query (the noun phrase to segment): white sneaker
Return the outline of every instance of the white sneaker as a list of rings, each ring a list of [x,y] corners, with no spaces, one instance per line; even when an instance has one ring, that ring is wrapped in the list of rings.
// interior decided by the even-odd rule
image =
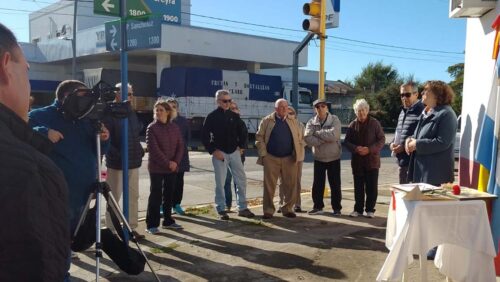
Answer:
[[[348,215],[351,217],[356,217],[360,216],[360,213],[356,212],[358,211],[354,211]]]
[[[375,217],[374,212],[367,212],[365,216],[365,217],[370,218],[374,218]]]

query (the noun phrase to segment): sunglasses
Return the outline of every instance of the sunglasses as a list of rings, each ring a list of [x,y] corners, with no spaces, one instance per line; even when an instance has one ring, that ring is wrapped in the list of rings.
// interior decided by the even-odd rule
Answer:
[[[224,103],[231,103],[232,101],[232,99],[226,99],[228,100],[222,99],[218,100]]]
[[[411,97],[412,93],[410,92],[404,92],[406,93],[401,93],[400,96],[402,98],[406,97],[407,98]]]
[[[327,107],[325,104],[319,104],[314,107],[317,108],[317,109]]]

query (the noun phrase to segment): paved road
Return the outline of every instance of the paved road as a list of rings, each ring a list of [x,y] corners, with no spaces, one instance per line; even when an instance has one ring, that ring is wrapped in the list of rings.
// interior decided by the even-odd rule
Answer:
[[[181,231],[164,230],[160,235],[148,235],[140,242],[155,271],[163,281],[374,281],[377,274],[385,259],[387,252],[384,244],[386,215],[389,201],[389,186],[397,181],[397,168],[392,158],[383,158],[379,181],[379,195],[375,219],[342,217],[338,218],[327,214],[318,216],[300,214],[294,220],[277,215],[270,221],[261,221],[262,207],[258,205],[251,207],[258,216],[254,219],[239,218],[235,213],[230,213],[231,221],[219,221],[213,209],[214,183],[211,161],[207,153],[199,152],[190,152],[192,171],[186,174],[183,207],[189,207],[187,216],[175,216],[178,223],[186,228]],[[119,270],[113,262],[105,256],[101,261],[100,281],[154,281],[147,265],[145,272],[138,276],[129,276]],[[80,260],[73,260],[71,271],[74,281],[95,281],[95,257],[92,249],[79,254]],[[245,166],[248,178],[248,199],[262,198],[262,167],[255,164],[257,158],[250,151]],[[353,184],[349,160],[341,160],[341,170],[344,214],[351,212],[354,204]],[[149,191],[149,179],[146,168],[147,156],[140,171],[140,216],[144,217]],[[305,161],[303,171],[302,183],[304,191],[310,189],[313,177],[312,162]],[[429,262],[429,281],[440,281],[444,279]],[[302,193],[303,208],[311,209],[313,204],[309,192]],[[410,266],[409,281],[418,280],[418,267],[415,263]],[[140,221],[139,231],[145,230],[144,221]],[[209,208],[196,208],[205,205]]]

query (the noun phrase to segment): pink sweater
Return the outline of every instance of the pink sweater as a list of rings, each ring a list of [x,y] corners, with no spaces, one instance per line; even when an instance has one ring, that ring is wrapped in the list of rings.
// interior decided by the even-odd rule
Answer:
[[[177,171],[171,171],[168,166],[169,161],[173,161],[179,165],[183,155],[184,145],[180,130],[176,124],[171,122],[164,124],[155,120],[150,124],[148,126],[146,133],[146,141],[149,154],[149,158],[148,169],[150,173],[172,173]]]

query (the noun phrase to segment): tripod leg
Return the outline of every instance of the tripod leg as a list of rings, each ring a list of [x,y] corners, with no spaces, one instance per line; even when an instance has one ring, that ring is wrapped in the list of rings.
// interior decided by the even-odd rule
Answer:
[[[144,258],[150,269],[152,273],[155,277],[157,281],[161,282],[161,281],[154,270],[147,257],[141,248],[136,237],[134,235],[131,228],[122,212],[121,211],[117,202],[112,194],[108,184],[106,182],[102,182],[102,192],[107,203],[111,207],[109,211],[112,218],[114,217],[118,218],[123,224],[132,240],[136,245],[139,251]]]
[[[76,237],[77,234],[86,217],[87,214],[90,207],[90,203],[94,196],[95,196],[95,192],[94,192],[90,194],[86,203],[85,208],[82,213],[81,215],[78,223],[73,234],[73,237]]]

